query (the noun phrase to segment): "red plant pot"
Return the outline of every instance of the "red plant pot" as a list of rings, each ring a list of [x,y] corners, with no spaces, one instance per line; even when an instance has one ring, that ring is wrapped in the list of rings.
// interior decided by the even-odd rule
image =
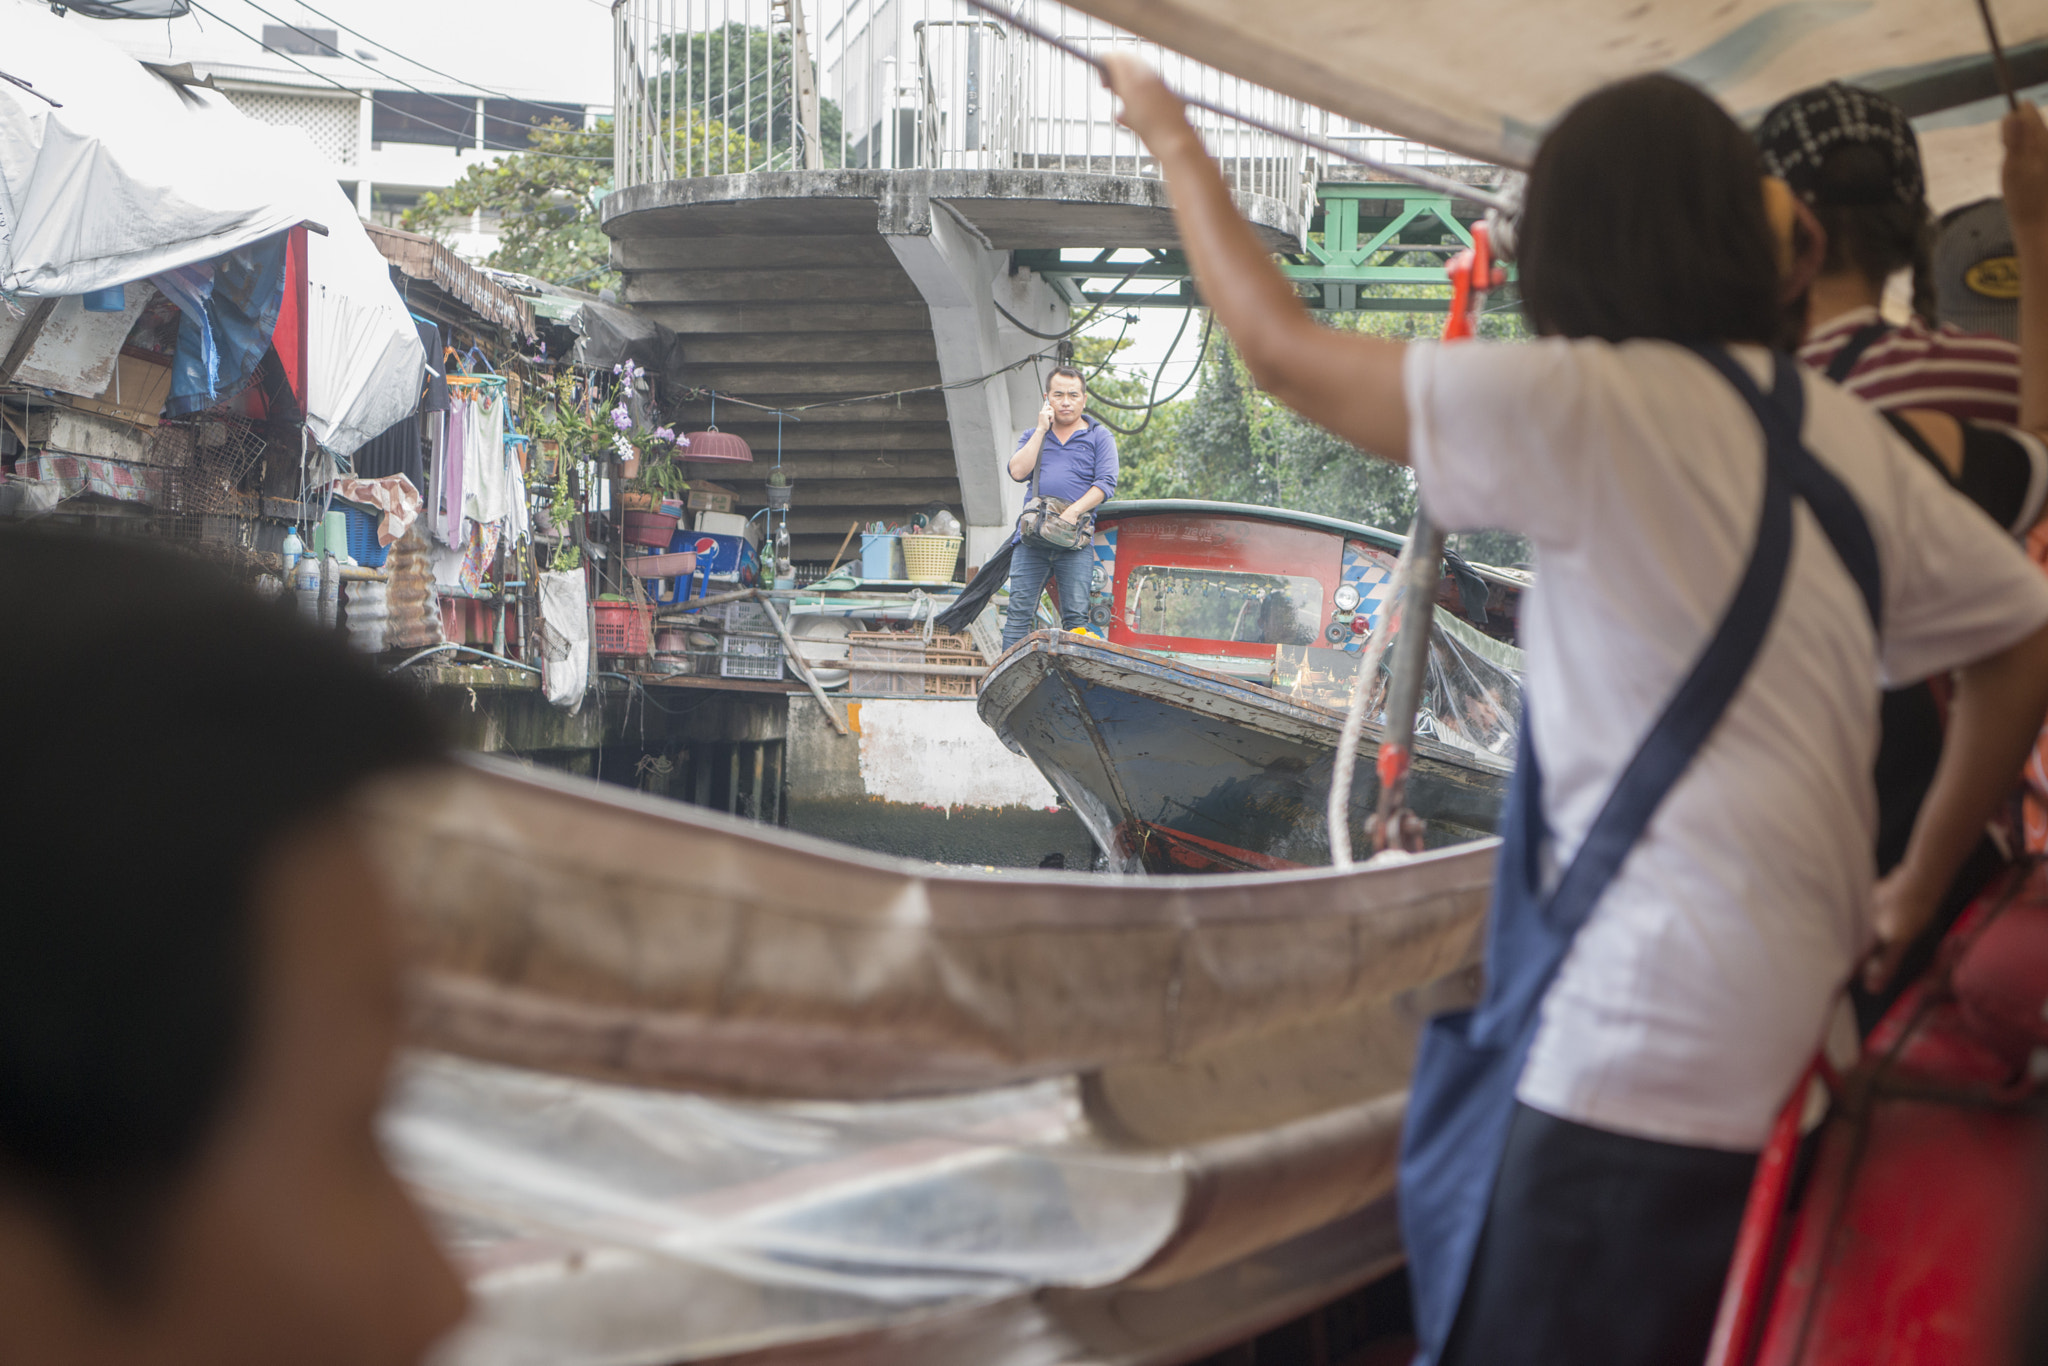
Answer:
[[[679,518],[675,516],[643,511],[629,511],[624,514],[624,528],[627,541],[636,545],[666,548],[678,526]]]

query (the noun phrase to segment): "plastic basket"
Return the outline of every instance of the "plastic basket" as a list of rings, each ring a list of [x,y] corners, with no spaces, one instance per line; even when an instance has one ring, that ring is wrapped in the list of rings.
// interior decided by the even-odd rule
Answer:
[[[905,536],[901,538],[906,578],[914,582],[951,582],[964,537],[926,536]]]
[[[343,510],[346,520],[346,545],[348,554],[360,567],[379,568],[385,564],[390,548],[379,544],[378,530],[382,514],[371,514],[348,508]]]
[[[783,674],[783,648],[779,637],[733,633],[729,631],[723,638],[719,670],[720,676],[730,678],[780,680]]]
[[[636,603],[600,601],[594,604],[595,618],[595,639],[600,654],[643,656],[651,653],[649,626],[652,612]]]

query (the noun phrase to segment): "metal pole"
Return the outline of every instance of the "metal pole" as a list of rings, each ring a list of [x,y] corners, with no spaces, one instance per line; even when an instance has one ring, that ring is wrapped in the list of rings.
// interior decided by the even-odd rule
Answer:
[[[802,0],[786,0],[792,33],[792,58],[795,66],[794,81],[798,117],[804,145],[804,168],[810,170],[823,169],[818,90],[812,65]]]
[[[1409,534],[1415,552],[1401,596],[1399,635],[1392,646],[1393,660],[1378,767],[1383,782],[1377,806],[1368,824],[1375,852],[1390,848],[1420,853],[1424,834],[1423,820],[1408,809],[1406,794],[1414,736],[1415,718],[1426,676],[1435,604],[1435,588],[1442,575],[1444,532],[1420,509]]]

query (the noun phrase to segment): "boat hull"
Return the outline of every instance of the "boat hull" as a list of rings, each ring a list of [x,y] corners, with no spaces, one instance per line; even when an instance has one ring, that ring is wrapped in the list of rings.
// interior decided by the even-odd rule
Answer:
[[[1326,865],[1330,858],[1325,812],[1343,716],[1337,711],[1165,657],[1081,636],[1041,634],[1027,639],[997,662],[983,685],[979,714],[1010,746],[1031,758],[1080,815],[1115,868],[1156,874],[1259,870]],[[1419,740],[1411,769],[1409,803],[1428,823],[1433,846],[1492,834],[1510,765]],[[1367,848],[1362,825],[1378,800],[1377,729],[1369,724],[1351,785],[1353,847]]]

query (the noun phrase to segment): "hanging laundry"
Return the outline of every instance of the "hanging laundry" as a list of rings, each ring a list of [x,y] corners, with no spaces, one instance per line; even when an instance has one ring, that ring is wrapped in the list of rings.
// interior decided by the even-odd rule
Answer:
[[[446,417],[442,465],[435,492],[441,513],[434,522],[435,537],[445,545],[458,548],[464,544],[463,517],[466,434],[464,428],[468,404],[451,401]]]
[[[425,354],[425,381],[421,406],[422,411],[433,412],[446,411],[449,401],[444,343],[439,326],[435,323],[415,318]]]
[[[503,528],[497,523],[479,524],[471,522],[469,526],[469,533],[464,549],[458,582],[463,592],[471,596],[481,596],[484,583],[495,560]]]
[[[416,414],[407,416],[357,450],[352,458],[355,473],[366,478],[378,478],[403,474],[416,490],[427,488],[421,448],[420,417]]]
[[[503,393],[485,390],[460,407],[464,414],[463,495],[462,514],[480,523],[500,523],[510,514],[516,480],[506,475],[505,402]]]

